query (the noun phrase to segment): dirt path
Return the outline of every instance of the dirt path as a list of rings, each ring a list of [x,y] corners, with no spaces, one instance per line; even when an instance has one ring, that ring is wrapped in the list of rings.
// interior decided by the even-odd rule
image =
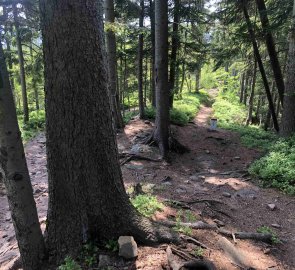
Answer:
[[[192,209],[200,220],[225,226],[227,230],[254,232],[261,226],[267,226],[272,228],[284,243],[272,246],[257,242],[238,240],[236,247],[241,249],[254,268],[261,270],[278,270],[295,269],[295,203],[291,203],[294,199],[272,189],[262,189],[251,182],[246,172],[247,168],[252,161],[260,155],[259,151],[241,146],[239,136],[235,133],[223,130],[208,132],[207,122],[212,112],[211,108],[202,107],[193,124],[182,127],[172,126],[173,133],[180,141],[190,148],[190,153],[180,156],[173,153],[171,164],[140,161],[133,161],[122,166],[122,170],[126,188],[140,182],[145,188],[149,189],[161,199],[169,199],[189,201],[199,199],[212,199],[224,202],[218,209],[212,209],[204,204],[195,204]],[[45,134],[41,134],[26,146],[26,155],[30,173],[41,226],[44,231],[48,199],[45,142]],[[9,269],[15,259],[19,256],[4,188],[0,186],[0,270]],[[195,237],[210,247],[210,251],[205,251],[204,256],[215,262],[219,269],[228,270],[240,269],[232,263],[216,243],[220,239],[220,235],[209,231],[198,230],[193,233]],[[152,129],[153,123],[134,120],[125,129],[124,133],[118,135],[118,141],[119,151],[147,151],[144,147],[136,144],[136,139],[144,136],[148,130]],[[160,248],[140,247],[135,269],[153,270],[162,269],[167,263],[165,252]],[[164,212],[158,213],[153,219],[161,219],[176,216],[176,210],[167,207]],[[147,149],[148,155],[158,155],[156,150]],[[276,207],[272,212],[267,206],[272,202]],[[168,182],[166,176],[170,177]]]

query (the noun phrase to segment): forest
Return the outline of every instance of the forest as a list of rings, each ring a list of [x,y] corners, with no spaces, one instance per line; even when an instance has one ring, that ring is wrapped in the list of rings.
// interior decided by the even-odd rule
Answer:
[[[0,0],[0,270],[82,270],[86,269],[117,270],[218,270],[295,270],[295,0],[18,0]]]

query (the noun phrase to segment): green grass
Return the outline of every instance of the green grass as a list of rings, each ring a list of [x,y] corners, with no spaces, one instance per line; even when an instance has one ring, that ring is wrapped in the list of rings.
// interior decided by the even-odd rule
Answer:
[[[268,187],[274,187],[279,189],[286,193],[291,195],[295,195],[295,136],[291,137],[293,138],[287,139],[281,139],[272,145],[268,154],[260,159],[254,162],[249,169],[250,174],[258,178],[262,181],[263,186]]]
[[[281,243],[281,242],[277,235],[270,227],[266,226],[262,226],[257,229],[258,234],[259,233],[266,234],[270,234],[272,236],[271,240],[273,244],[277,244]]]
[[[161,211],[164,207],[164,205],[160,202],[158,200],[155,196],[149,195],[143,194],[145,195],[139,195],[132,199],[131,198],[131,202],[138,211],[143,215],[147,217],[151,217],[156,211]]]

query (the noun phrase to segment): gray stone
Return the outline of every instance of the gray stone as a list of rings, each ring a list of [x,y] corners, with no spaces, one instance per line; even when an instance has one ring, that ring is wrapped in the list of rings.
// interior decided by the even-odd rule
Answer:
[[[126,164],[125,167],[131,170],[140,170],[144,169],[144,166],[142,165],[130,164]]]
[[[274,223],[276,224],[271,224],[271,226],[278,229],[282,228],[282,226],[278,224]]]
[[[191,175],[189,179],[192,181],[198,181],[199,179],[199,177],[194,175],[192,177]]]
[[[276,205],[274,204],[269,204],[267,205],[270,210],[273,211],[276,209]]]
[[[106,255],[99,255],[99,261],[98,268],[106,267],[112,265],[111,259],[110,256]]]
[[[120,256],[126,259],[131,259],[137,257],[138,255],[137,245],[133,237],[131,236],[120,236],[118,241],[119,247],[119,256]]]
[[[231,196],[231,194],[227,192],[223,192],[222,195],[225,197],[230,198]]]
[[[210,154],[210,151],[208,150],[204,151],[207,153],[205,154]]]
[[[237,156],[233,158],[235,159],[233,160],[241,160],[241,157]]]
[[[150,121],[149,120],[145,120],[144,123],[146,124],[150,124]]]

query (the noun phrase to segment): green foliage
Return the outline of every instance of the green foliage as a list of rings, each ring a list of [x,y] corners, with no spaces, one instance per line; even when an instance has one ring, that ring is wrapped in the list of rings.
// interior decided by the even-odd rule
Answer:
[[[66,257],[64,263],[65,264],[63,264],[57,268],[59,269],[57,270],[82,270],[82,269],[77,262],[70,257]]]
[[[291,137],[293,138],[287,139],[279,139],[276,143],[272,145],[271,150],[268,154],[255,162],[250,167],[249,171],[252,175],[257,177],[262,180],[263,185],[267,187],[274,187],[279,189],[291,195],[295,195],[295,136]]]
[[[271,237],[272,243],[277,244],[281,243],[281,242],[277,235],[270,227],[266,226],[262,226],[258,228],[257,231],[258,233],[267,234],[271,234],[272,238]]]
[[[204,255],[204,249],[201,247],[199,247],[195,249],[194,248],[193,255],[199,257],[203,257]]]
[[[200,93],[196,94],[197,93],[185,93],[183,94],[181,99],[177,100],[174,101],[174,104],[173,109],[170,110],[170,120],[172,124],[181,125],[185,125],[191,120],[195,117],[200,107],[201,103],[204,103],[209,102],[209,96],[207,92],[203,90],[200,90]],[[145,114],[147,118],[151,119],[155,119],[156,115],[156,111],[155,108],[151,107],[147,107],[145,110]]]
[[[145,195],[139,195],[132,199],[131,198],[131,202],[138,211],[143,215],[147,217],[151,217],[156,211],[161,211],[164,207],[164,205],[160,202],[158,200],[155,196],[149,195],[143,194]]]
[[[116,240],[111,239],[109,240],[105,243],[105,248],[113,252],[117,252],[119,249],[118,241]]]
[[[192,236],[192,230],[191,228],[187,226],[184,226],[180,223],[192,223],[197,221],[197,217],[196,216],[192,211],[188,210],[182,211],[184,210],[180,210],[177,212],[176,219],[176,224],[174,228],[177,231],[190,236],[191,234]]]
[[[215,75],[215,74],[213,71],[213,65],[207,64],[202,68],[201,75],[201,83],[200,81],[201,88],[209,89],[216,88],[217,86],[217,81]]]
[[[82,264],[85,265],[89,268],[90,267],[92,267],[97,263],[98,259],[98,248],[95,244],[91,243],[88,243],[83,246],[82,251],[80,257],[80,261],[84,263]]]
[[[269,150],[272,146],[272,145],[277,139],[277,135],[271,132],[268,132],[263,130],[256,126],[243,126],[236,124],[230,124],[222,123],[219,125],[223,128],[236,132],[240,134],[242,144],[247,147],[252,148],[260,149],[265,151]]]
[[[29,122],[25,124],[23,122],[23,117],[19,115],[18,118],[19,125],[22,135],[23,141],[26,142],[28,141],[35,136],[36,136],[36,134],[45,129],[45,112],[44,110],[40,110],[38,111],[34,111],[30,112],[29,117]]]
[[[125,112],[125,114],[123,118],[124,123],[127,124],[128,124],[133,117],[137,115],[138,115],[138,111],[132,111],[128,112],[129,111]]]

